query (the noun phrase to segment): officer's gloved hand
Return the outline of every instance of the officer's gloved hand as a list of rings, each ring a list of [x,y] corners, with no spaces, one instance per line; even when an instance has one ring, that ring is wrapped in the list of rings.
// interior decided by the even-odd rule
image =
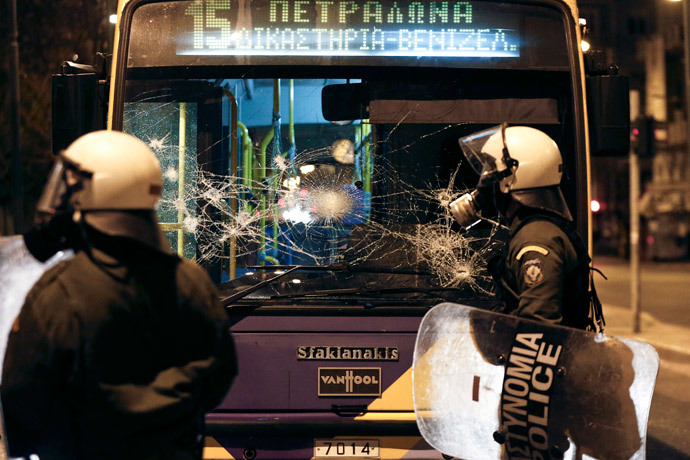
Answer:
[[[74,222],[70,213],[60,213],[52,217],[49,221],[38,224],[23,234],[24,241],[28,250],[35,258],[41,262],[45,262],[58,252],[67,249],[75,249],[79,240],[79,230]]]

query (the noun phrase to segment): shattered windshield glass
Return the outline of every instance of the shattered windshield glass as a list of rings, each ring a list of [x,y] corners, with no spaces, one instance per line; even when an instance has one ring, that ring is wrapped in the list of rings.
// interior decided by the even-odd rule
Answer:
[[[487,220],[470,233],[460,232],[447,205],[476,184],[478,176],[464,160],[457,139],[502,121],[525,120],[540,124],[558,138],[557,100],[525,94],[509,98],[485,98],[481,92],[463,94],[456,81],[385,80],[363,74],[363,78],[202,78],[190,80],[134,78],[128,80],[123,129],[143,139],[160,158],[164,179],[164,192],[158,216],[173,250],[204,265],[218,283],[255,273],[260,266],[327,265],[342,263],[362,270],[415,270],[425,276],[400,277],[398,282],[386,277],[388,287],[417,286],[468,289],[477,294],[489,294],[491,283],[485,268],[487,255],[501,245],[503,231],[497,221]],[[318,286],[308,280],[319,274],[311,273],[295,282],[284,283],[283,293],[341,288],[380,290],[384,285],[375,282],[375,289],[355,277],[324,277]],[[273,287],[261,296],[281,294]]]

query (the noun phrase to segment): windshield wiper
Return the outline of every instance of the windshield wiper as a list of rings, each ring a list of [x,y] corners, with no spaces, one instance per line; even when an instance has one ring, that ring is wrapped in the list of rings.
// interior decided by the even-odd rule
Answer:
[[[323,271],[347,271],[355,273],[370,273],[393,274],[428,275],[433,275],[432,272],[414,269],[374,266],[367,266],[351,265],[345,262],[341,262],[323,266],[311,265],[306,265],[298,267],[302,270]],[[284,270],[293,268],[295,265],[269,265],[267,266],[249,266],[245,268],[269,270]]]
[[[268,297],[267,300],[272,300],[288,298],[301,298],[321,297],[343,295],[369,296],[373,295],[386,294],[411,293],[419,293],[442,299],[447,300],[443,295],[437,294],[437,292],[451,291],[456,292],[464,288],[449,288],[439,287],[433,288],[400,287],[398,288],[376,288],[372,289],[352,288],[329,289],[325,290],[317,290],[306,292],[301,292],[277,294]]]
[[[282,272],[273,277],[262,281],[227,297],[221,299],[223,306],[227,307],[259,289],[297,270],[308,271],[344,271],[364,273],[402,274],[417,275],[430,275],[430,273],[414,269],[406,269],[382,267],[365,267],[351,266],[346,263],[342,262],[328,265],[280,265],[258,266],[250,266],[246,268],[280,271]],[[337,289],[332,291],[333,293],[323,295],[336,295],[340,293],[345,293],[346,289]],[[422,292],[420,287],[414,291],[403,291],[411,288],[388,288],[395,290],[400,289],[404,290],[399,292]],[[297,296],[293,294],[285,294],[269,297],[270,299],[277,298],[281,296],[290,297]],[[359,289],[355,289],[349,293],[362,295]],[[440,290],[445,288],[435,288],[432,290]],[[328,292],[326,291],[317,291],[320,292]]]
[[[343,271],[348,269],[347,265],[343,264],[333,264],[325,266],[299,265],[280,265],[247,267],[247,268],[281,270],[285,270],[273,277],[262,281],[227,297],[221,299],[222,306],[227,307],[264,286],[288,274],[297,270],[314,271]]]

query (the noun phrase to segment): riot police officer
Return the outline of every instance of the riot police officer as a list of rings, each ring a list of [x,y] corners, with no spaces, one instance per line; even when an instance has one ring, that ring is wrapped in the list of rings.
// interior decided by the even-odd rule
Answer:
[[[31,289],[11,332],[4,363],[1,391],[10,456],[39,455],[41,459],[201,459],[204,414],[222,400],[236,372],[235,354],[226,313],[218,301],[215,287],[204,269],[171,253],[158,227],[154,209],[161,195],[162,180],[159,162],[143,141],[124,133],[100,131],[80,137],[58,157],[39,204],[39,210],[52,215],[48,223],[27,234],[26,243],[31,252],[44,259],[54,250],[68,246],[75,250],[75,257],[48,270]]]
[[[451,203],[451,213],[462,226],[469,226],[493,210],[507,220],[509,228],[507,248],[502,255],[489,263],[489,268],[497,281],[506,312],[527,318],[584,329],[596,327],[601,310],[590,312],[590,260],[585,245],[573,226],[572,217],[559,186],[563,169],[561,154],[555,142],[545,132],[529,127],[503,125],[460,138],[460,144],[467,160],[480,177],[477,187]]]

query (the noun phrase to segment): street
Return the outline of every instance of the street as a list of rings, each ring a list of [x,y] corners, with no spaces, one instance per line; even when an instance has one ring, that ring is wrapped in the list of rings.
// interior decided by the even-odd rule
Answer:
[[[626,337],[648,342],[655,347],[660,357],[660,367],[650,412],[647,445],[647,458],[651,460],[690,460],[690,395],[688,383],[690,379],[690,315],[686,312],[690,305],[688,299],[690,279],[690,263],[643,262],[641,276],[641,332],[637,334],[632,333],[632,313],[630,307],[629,264],[622,259],[594,256],[594,266],[602,270],[609,280],[602,279],[597,274],[595,278],[596,287],[603,304],[607,322],[606,334]]]

